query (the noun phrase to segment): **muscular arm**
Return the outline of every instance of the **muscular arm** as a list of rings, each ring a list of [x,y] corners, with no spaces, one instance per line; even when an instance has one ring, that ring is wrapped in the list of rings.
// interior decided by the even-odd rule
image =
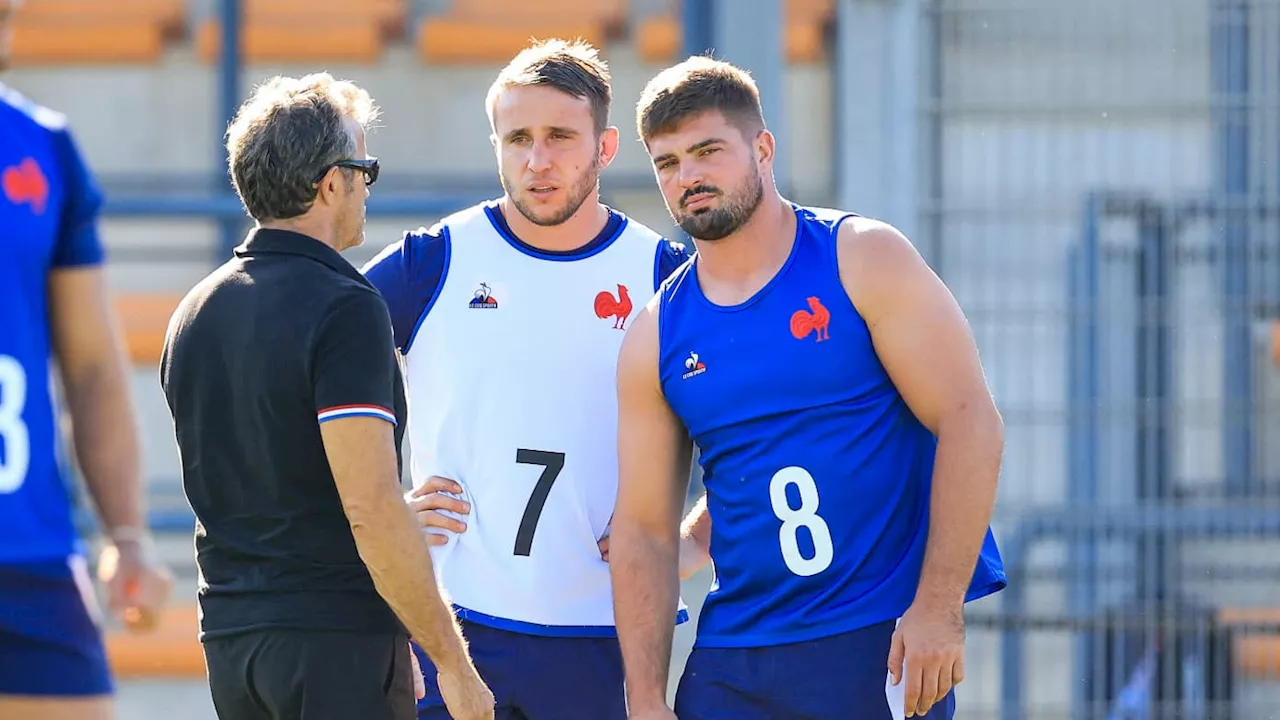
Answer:
[[[692,447],[683,428],[661,393],[657,368],[658,347],[654,307],[652,303],[638,315],[624,340],[618,363],[619,441],[619,491],[614,515],[610,555],[616,622],[625,668],[625,681],[629,707],[633,713],[665,706],[673,631],[673,618],[678,605],[678,553],[681,516],[688,482]]]
[[[401,494],[392,425],[383,419],[371,417],[350,417],[322,422],[321,434],[339,495],[361,558],[368,568],[376,588],[442,673],[460,676],[469,671],[470,661],[460,630],[437,585],[428,547]]]
[[[140,455],[120,330],[111,311],[103,270],[98,266],[62,268],[51,272],[48,287],[53,347],[71,418],[73,439],[77,458],[106,533],[113,538],[135,537],[145,530],[140,474]]]
[[[916,417],[938,437],[932,488],[929,530],[921,579],[915,602],[953,608],[963,603],[992,514],[1003,449],[1003,424],[987,385],[969,325],[951,293],[901,234],[885,224],[854,218],[842,225],[839,240],[840,274],[847,291],[868,324],[875,349],[888,374]]]

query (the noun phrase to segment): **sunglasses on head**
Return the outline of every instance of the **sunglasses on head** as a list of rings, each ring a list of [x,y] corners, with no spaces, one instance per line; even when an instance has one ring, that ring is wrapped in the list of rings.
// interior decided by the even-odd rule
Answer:
[[[320,182],[331,168],[335,167],[359,170],[364,174],[366,186],[372,186],[378,179],[380,170],[379,159],[371,157],[363,160],[350,159],[338,161],[326,167],[320,174],[315,182]]]

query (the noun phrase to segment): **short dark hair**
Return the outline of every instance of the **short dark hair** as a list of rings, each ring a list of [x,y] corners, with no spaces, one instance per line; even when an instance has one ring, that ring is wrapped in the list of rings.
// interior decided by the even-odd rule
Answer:
[[[333,163],[352,158],[356,150],[355,140],[344,125],[344,119],[349,117],[366,130],[380,112],[367,92],[351,82],[338,80],[326,73],[317,73],[298,78],[276,76],[258,87],[239,109],[226,134],[229,170],[234,187],[249,215],[259,222],[297,217],[310,209],[318,193],[316,181]]]
[[[705,56],[692,56],[686,60],[662,71],[647,83],[637,104],[637,127],[640,138],[646,145],[654,136],[673,131],[681,122],[708,111],[719,111],[747,137],[752,137],[765,127],[758,87],[747,71],[720,60]]]
[[[581,40],[548,39],[536,42],[518,53],[499,74],[491,86],[486,99],[486,106],[491,126],[494,122],[496,105],[501,91],[511,87],[545,85],[557,89],[574,97],[587,99],[590,103],[595,132],[598,136],[608,125],[612,98],[611,77],[607,65],[593,45]]]

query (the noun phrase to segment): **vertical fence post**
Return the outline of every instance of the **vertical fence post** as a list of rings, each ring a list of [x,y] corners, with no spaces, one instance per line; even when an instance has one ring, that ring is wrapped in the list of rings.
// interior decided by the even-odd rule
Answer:
[[[226,157],[224,134],[227,126],[234,116],[240,101],[240,78],[242,66],[241,47],[241,23],[242,13],[241,0],[222,0],[221,27],[222,27],[219,84],[219,125],[215,168],[219,169],[219,181],[214,186],[214,192],[220,194],[233,194],[225,169]],[[223,214],[218,217],[219,237],[217,262],[221,262],[231,255],[232,251],[239,241],[239,232],[242,220],[232,215]]]
[[[1138,303],[1136,399],[1139,412],[1136,430],[1137,464],[1137,507],[1161,506],[1170,499],[1171,447],[1169,441],[1171,416],[1172,346],[1170,339],[1171,306],[1170,290],[1172,249],[1167,214],[1162,207],[1145,203],[1138,213],[1140,246],[1137,280]],[[1170,593],[1177,584],[1168,576],[1173,563],[1168,550],[1168,539],[1159,534],[1139,537],[1137,547],[1136,597],[1143,606],[1154,611],[1163,602],[1171,600]]]
[[[1068,267],[1068,400],[1069,414],[1067,446],[1069,500],[1073,508],[1083,511],[1098,501],[1099,406],[1101,396],[1099,373],[1100,271],[1101,267],[1100,234],[1106,199],[1096,192],[1087,198],[1084,209],[1082,242],[1070,251]],[[1096,572],[1097,552],[1095,533],[1085,533],[1069,542],[1069,562],[1071,582],[1068,592],[1068,609],[1071,617],[1082,618],[1092,616],[1097,606]],[[1091,672],[1088,637],[1077,635],[1074,644],[1075,677],[1083,679]],[[1078,714],[1086,700],[1084,683],[1076,682],[1072,696]]]
[[[1248,153],[1250,80],[1249,75],[1249,0],[1211,0],[1211,75],[1214,91],[1212,97],[1217,145],[1217,187],[1224,200],[1222,291],[1224,334],[1223,361],[1223,451],[1226,491],[1236,497],[1249,492],[1254,476],[1254,465],[1250,403],[1253,396],[1252,358],[1249,316],[1248,229],[1249,176]]]

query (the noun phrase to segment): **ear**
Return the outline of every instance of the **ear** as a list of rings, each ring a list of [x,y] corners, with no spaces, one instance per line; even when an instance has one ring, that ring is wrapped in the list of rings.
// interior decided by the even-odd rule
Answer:
[[[343,179],[341,169],[337,167],[331,167],[317,184],[316,204],[332,205],[336,203],[343,190]]]
[[[601,169],[608,167],[616,156],[620,145],[620,134],[617,127],[610,126],[604,129],[600,134],[598,151],[599,165]]]
[[[772,133],[767,129],[762,129],[757,135],[753,143],[753,148],[756,154],[757,160],[763,167],[771,167],[775,159],[776,145],[776,140]]]

